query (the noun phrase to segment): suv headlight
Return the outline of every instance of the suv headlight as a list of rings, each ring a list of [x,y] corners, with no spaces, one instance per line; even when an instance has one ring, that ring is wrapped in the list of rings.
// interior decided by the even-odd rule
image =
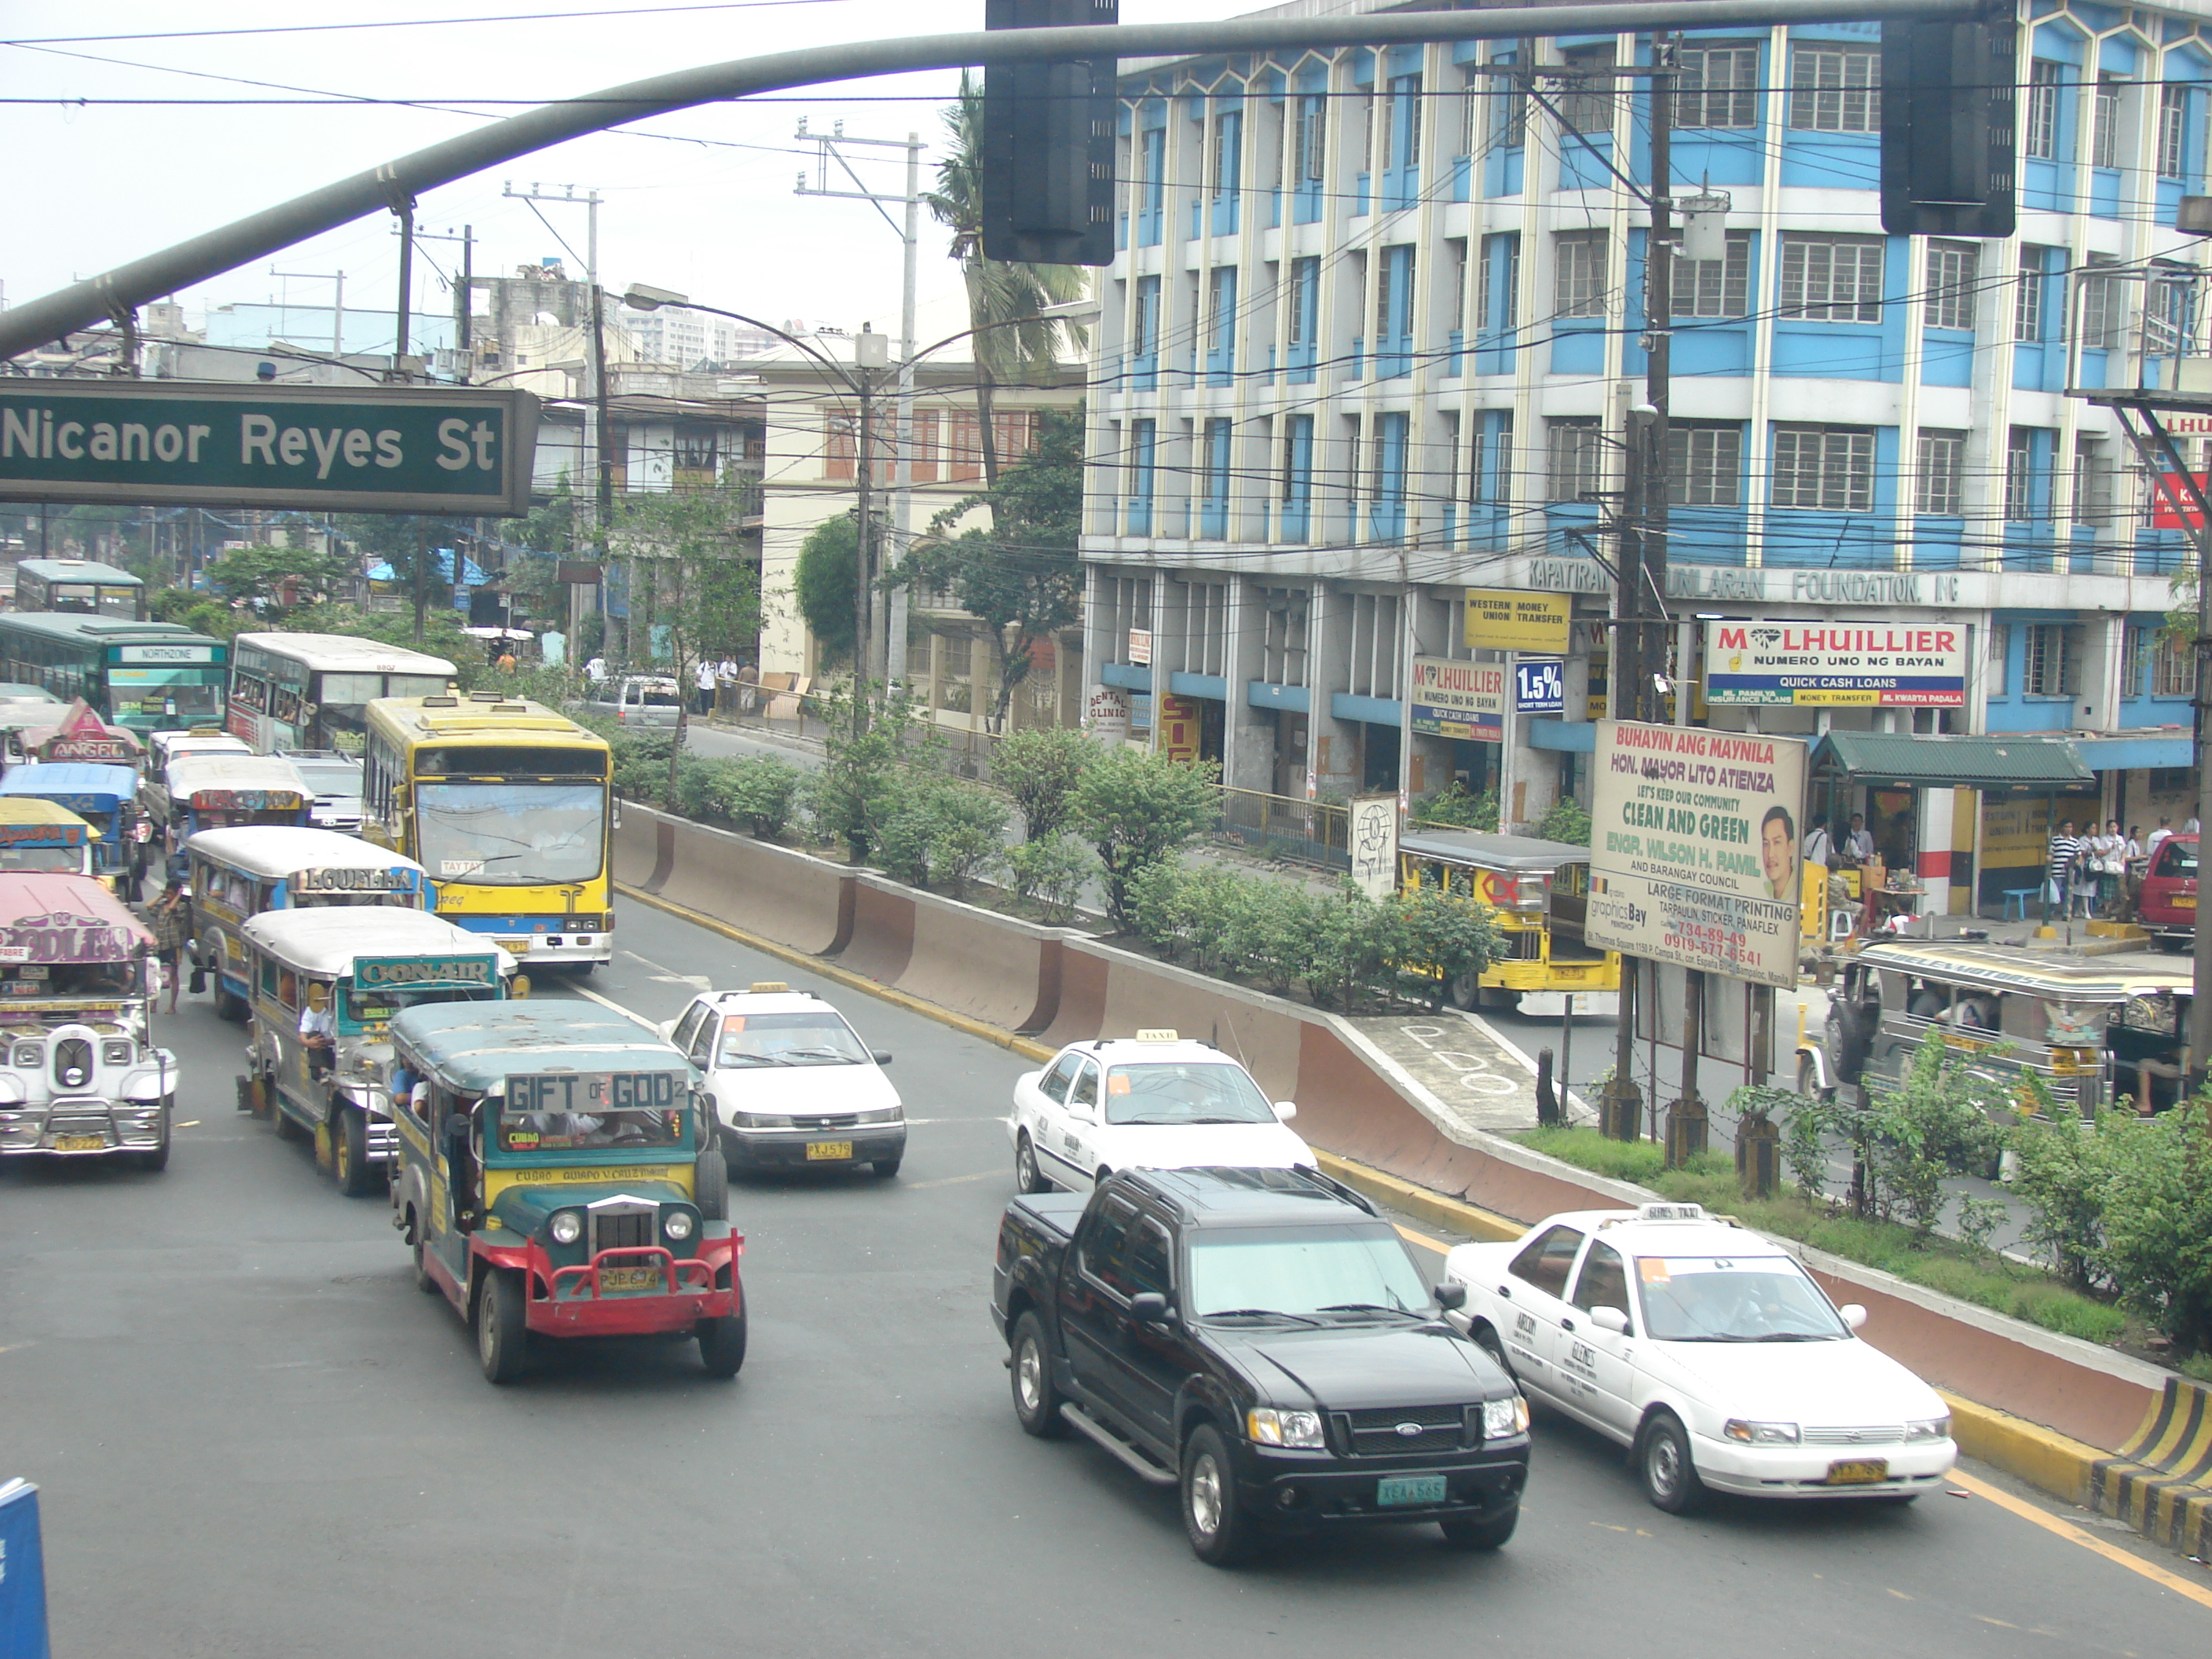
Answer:
[[[665,1234],[672,1240],[681,1241],[688,1239],[693,1232],[695,1224],[692,1216],[686,1211],[678,1210],[666,1212],[664,1217],[663,1224]]]
[[[555,1242],[564,1245],[574,1243],[582,1235],[583,1219],[580,1213],[570,1209],[555,1212],[549,1224],[549,1232]]]
[[[1527,1432],[1530,1423],[1529,1409],[1525,1398],[1517,1394],[1506,1398],[1482,1401],[1482,1433],[1485,1440],[1504,1438]]]
[[[1905,1425],[1905,1437],[1907,1442],[1932,1442],[1948,1438],[1950,1431],[1950,1419],[1948,1414],[1936,1419],[1909,1421]]]
[[[1758,1421],[1731,1419],[1724,1424],[1723,1432],[1726,1437],[1741,1443],[1754,1445],[1796,1445],[1800,1442],[1799,1427],[1796,1423]]]
[[[1295,1449],[1324,1449],[1326,1446],[1320,1415],[1313,1411],[1257,1408],[1247,1412],[1247,1437],[1255,1444],[1282,1446]]]

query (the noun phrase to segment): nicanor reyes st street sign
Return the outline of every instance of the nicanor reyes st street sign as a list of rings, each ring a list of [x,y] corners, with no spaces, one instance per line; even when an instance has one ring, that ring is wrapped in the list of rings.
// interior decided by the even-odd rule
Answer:
[[[538,399],[522,391],[431,387],[283,387],[155,381],[21,381],[0,383],[0,500],[167,505],[217,504],[252,508],[446,513],[500,517],[526,513],[535,441]]]

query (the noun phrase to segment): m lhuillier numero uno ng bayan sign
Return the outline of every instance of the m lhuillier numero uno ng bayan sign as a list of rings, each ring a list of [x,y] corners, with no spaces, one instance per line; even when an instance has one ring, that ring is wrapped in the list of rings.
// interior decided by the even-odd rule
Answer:
[[[538,399],[519,390],[430,387],[280,387],[167,382],[34,380],[0,384],[0,500],[80,502],[220,505],[279,509],[462,513],[494,517],[526,513],[535,441]]]
[[[1595,723],[1591,875],[1585,932],[1591,942],[1634,956],[1787,988],[1796,985],[1800,929],[1801,835],[1808,744],[1790,738],[1605,720]]]
[[[1705,656],[1707,700],[1714,705],[1964,707],[1966,632],[1963,625],[1725,621],[1709,624]]]

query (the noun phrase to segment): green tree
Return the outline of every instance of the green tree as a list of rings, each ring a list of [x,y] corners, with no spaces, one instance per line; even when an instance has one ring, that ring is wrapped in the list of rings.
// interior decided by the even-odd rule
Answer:
[[[228,601],[248,600],[264,617],[347,596],[353,572],[351,562],[342,556],[310,548],[253,545],[230,550],[206,567],[208,587]]]
[[[1084,577],[1077,549],[1083,506],[1083,417],[1079,411],[1050,410],[1041,414],[1036,447],[1004,470],[988,489],[951,504],[938,514],[896,570],[896,580],[945,588],[980,623],[994,661],[996,688],[986,720],[990,732],[1002,732],[1014,692],[1030,672],[1035,643],[1079,619]],[[955,532],[953,526],[979,506],[990,508],[990,526]]]
[[[793,575],[794,597],[803,620],[815,640],[823,667],[856,661],[856,587],[859,544],[857,513],[848,512],[819,523],[802,542]]]
[[[1103,751],[1085,734],[1067,728],[1049,728],[1007,733],[991,756],[992,781],[1007,793],[1024,816],[1025,840],[1035,842],[1050,839],[1060,830],[1073,809],[1075,792],[1085,770]]]
[[[2130,1119],[2108,1112],[2099,1121],[2098,1139],[2112,1143],[2102,1194],[2104,1240],[2097,1258],[2128,1301],[2178,1344],[2197,1351],[2212,1351],[2212,1140],[2208,1140],[2208,1115],[2212,1100],[2202,1095],[2152,1119]]]
[[[949,252],[961,268],[967,295],[975,375],[975,395],[987,490],[999,483],[1001,465],[994,425],[994,393],[998,384],[1047,378],[1057,365],[1062,347],[1079,355],[1087,342],[1083,326],[1036,314],[1046,307],[1075,301],[1087,293],[1090,275],[1080,266],[1002,262],[984,258],[981,246],[982,91],[963,71],[958,100],[945,111],[944,122],[950,142],[944,159],[938,163],[938,187],[922,198],[933,215],[952,231]]]
[[[1085,769],[1077,789],[1073,817],[1101,860],[1109,910],[1118,928],[1130,927],[1130,881],[1140,870],[1171,858],[1216,818],[1219,811],[1217,765],[1176,762],[1159,755],[1127,749],[1103,754]]]
[[[449,607],[453,593],[452,576],[459,572],[441,556],[441,543],[454,540],[452,526],[446,520],[421,515],[372,514],[341,515],[335,521],[338,532],[372,562],[381,562],[392,569],[393,584],[410,596],[414,623],[411,644],[422,647],[431,609]],[[456,547],[451,556],[456,563],[461,556]]]
[[[893,814],[900,806],[905,771],[937,741],[921,732],[912,700],[902,692],[889,698],[879,719],[868,723],[854,719],[854,704],[866,704],[866,688],[856,682],[836,685],[824,700],[823,716],[828,724],[823,766],[809,776],[805,789],[806,805],[820,836],[843,841],[852,862],[865,863],[874,853]]]

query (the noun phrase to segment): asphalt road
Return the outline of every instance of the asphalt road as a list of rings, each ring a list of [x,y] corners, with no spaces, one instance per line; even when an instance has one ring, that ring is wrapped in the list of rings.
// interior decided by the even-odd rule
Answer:
[[[795,1177],[734,1184],[752,1312],[750,1359],[734,1383],[704,1377],[692,1346],[560,1346],[518,1387],[484,1384],[459,1320],[413,1288],[383,1203],[341,1200],[303,1152],[234,1110],[239,1037],[198,1000],[167,1028],[188,1075],[174,1160],[161,1176],[74,1167],[0,1172],[0,1470],[40,1484],[55,1653],[65,1659],[217,1655],[236,1659],[464,1652],[477,1659],[805,1656],[1449,1653],[1996,1656],[2201,1652],[2212,1611],[2128,1565],[2207,1576],[2092,1522],[2059,1536],[1988,1496],[1929,1498],[1911,1510],[1729,1504],[1686,1522],[1660,1516],[1629,1485],[1614,1451],[1575,1427],[1540,1420],[1533,1485],[1519,1535],[1494,1558],[1456,1556],[1426,1528],[1290,1545],[1250,1569],[1223,1573],[1188,1555],[1171,1495],[1146,1487],[1083,1443],[1039,1443],[1018,1432],[985,1304],[995,1218],[1012,1185],[1000,1115],[1020,1059],[884,1004],[848,1001],[864,1037],[890,1049],[915,1125],[902,1178]],[[659,912],[628,905],[618,937],[628,948],[591,989],[656,1020],[673,1015],[697,983],[806,977]]]

